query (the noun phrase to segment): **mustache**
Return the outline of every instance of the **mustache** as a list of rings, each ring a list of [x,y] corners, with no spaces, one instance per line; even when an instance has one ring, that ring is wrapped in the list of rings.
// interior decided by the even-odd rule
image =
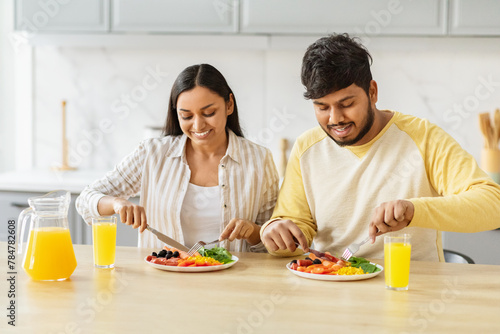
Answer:
[[[342,123],[334,124],[329,124],[328,123],[327,128],[330,129],[337,127],[342,127],[346,126],[350,124],[353,124],[353,122],[349,122],[345,123],[341,122]]]

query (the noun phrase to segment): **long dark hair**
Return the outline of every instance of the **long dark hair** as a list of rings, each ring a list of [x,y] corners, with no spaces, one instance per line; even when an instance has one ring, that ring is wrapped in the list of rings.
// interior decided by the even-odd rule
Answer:
[[[349,86],[353,83],[362,88],[368,95],[372,75],[370,69],[372,58],[366,48],[354,38],[352,38],[347,34],[334,35],[336,34],[321,38],[309,46],[303,58],[301,76],[301,80],[306,89],[304,96],[307,99],[318,99],[331,93],[345,88]]]
[[[237,136],[244,137],[239,123],[238,110],[234,94],[221,73],[214,67],[208,64],[191,65],[183,70],[176,79],[172,87],[170,96],[167,116],[165,124],[161,134],[167,136],[171,135],[176,136],[183,134],[179,123],[177,111],[177,101],[179,96],[182,92],[190,90],[197,86],[203,87],[207,88],[222,97],[226,102],[230,101],[230,95],[233,95],[234,108],[232,113],[227,118],[226,129],[231,129]]]

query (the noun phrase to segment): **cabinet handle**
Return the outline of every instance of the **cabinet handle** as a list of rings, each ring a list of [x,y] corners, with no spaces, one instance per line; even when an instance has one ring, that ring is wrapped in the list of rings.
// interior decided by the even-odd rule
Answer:
[[[12,202],[9,204],[13,207],[25,209],[29,207],[29,205],[24,204],[26,203],[20,203]]]

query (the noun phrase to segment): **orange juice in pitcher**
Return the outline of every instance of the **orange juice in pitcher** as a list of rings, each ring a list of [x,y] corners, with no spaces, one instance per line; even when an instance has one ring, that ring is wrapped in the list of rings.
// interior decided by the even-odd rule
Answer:
[[[24,260],[23,267],[30,277],[36,280],[58,280],[68,278],[73,272],[76,267],[76,259],[73,250],[69,229],[60,227],[44,227],[31,230],[27,248],[26,255]]]
[[[68,226],[67,216],[70,200],[70,196],[69,192],[61,191],[56,191],[40,197],[35,197],[28,200],[30,207],[22,212],[19,218],[19,223],[22,227],[17,230],[21,233],[18,237],[19,243],[18,252],[22,253],[22,240],[28,219],[30,222],[30,227],[29,236],[23,262],[23,268],[30,277],[35,280],[46,280],[53,281],[64,280],[70,277],[75,269],[77,264],[75,256]]]

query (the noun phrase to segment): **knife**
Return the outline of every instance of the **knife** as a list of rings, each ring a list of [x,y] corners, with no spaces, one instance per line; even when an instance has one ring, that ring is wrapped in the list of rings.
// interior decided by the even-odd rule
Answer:
[[[311,253],[320,258],[327,258],[331,261],[337,262],[339,259],[330,254],[327,254],[311,248],[309,248],[309,253]],[[296,246],[299,248],[301,248],[299,243],[297,242],[295,242]]]
[[[148,230],[152,233],[161,241],[165,243],[170,246],[174,247],[182,251],[189,251],[189,248],[180,243],[173,239],[165,235],[153,228],[148,225],[146,228]]]
[[[326,255],[324,254],[326,253],[318,251],[311,248],[309,248],[309,253],[311,253],[318,257],[322,257]],[[300,244],[297,242],[295,242],[296,246],[299,248],[301,248]]]

